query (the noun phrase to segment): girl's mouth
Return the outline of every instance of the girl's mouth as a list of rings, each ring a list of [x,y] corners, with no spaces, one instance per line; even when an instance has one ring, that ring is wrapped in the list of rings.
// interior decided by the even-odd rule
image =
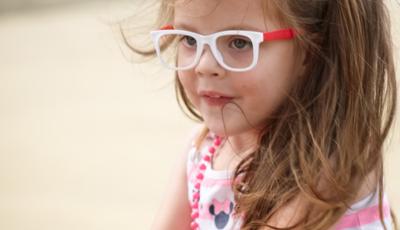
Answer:
[[[231,97],[216,97],[204,96],[202,97],[207,104],[211,106],[222,106],[228,103],[234,99]]]

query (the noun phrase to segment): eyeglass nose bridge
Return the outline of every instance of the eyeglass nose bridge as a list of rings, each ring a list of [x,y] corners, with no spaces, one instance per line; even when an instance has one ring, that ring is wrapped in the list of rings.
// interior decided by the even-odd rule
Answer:
[[[214,36],[210,35],[201,35],[199,36],[197,56],[195,61],[194,66],[197,66],[204,52],[205,45],[208,45],[213,56],[217,62],[221,67],[225,67],[225,65],[223,61],[223,57],[220,51],[218,50],[216,42],[217,39]]]

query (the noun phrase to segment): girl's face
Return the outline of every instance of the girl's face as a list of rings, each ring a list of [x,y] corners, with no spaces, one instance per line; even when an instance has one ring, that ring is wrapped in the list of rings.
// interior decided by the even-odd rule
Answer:
[[[254,68],[246,72],[232,72],[225,69],[218,64],[211,52],[210,48],[206,45],[199,62],[192,70],[177,71],[179,79],[182,84],[189,99],[201,114],[208,128],[215,133],[224,136],[231,136],[254,130],[253,128],[262,128],[266,123],[267,119],[282,101],[291,87],[296,82],[295,67],[295,51],[293,39],[283,41],[265,42],[260,45],[260,51],[258,63]],[[263,32],[282,29],[277,21],[268,17],[261,0],[192,0],[176,4],[175,8],[174,27],[199,33],[204,35],[234,28]],[[210,103],[206,96],[201,94],[208,91],[216,92],[233,98],[230,102],[224,105]]]

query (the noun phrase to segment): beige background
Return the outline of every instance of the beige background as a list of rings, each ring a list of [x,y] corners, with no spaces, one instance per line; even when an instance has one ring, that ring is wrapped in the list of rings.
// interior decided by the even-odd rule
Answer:
[[[162,69],[154,61],[146,64],[132,64],[127,61],[130,57],[120,49],[112,30],[106,23],[138,10],[141,1],[90,2],[8,10],[0,13],[0,230],[56,230],[148,229],[160,202],[176,156],[182,151],[186,135],[194,124],[180,112],[175,100],[171,73]],[[399,171],[400,157],[399,121],[387,148],[386,163],[386,188],[393,206],[400,216],[400,188]],[[389,2],[394,22],[396,52],[399,57],[400,19],[400,7],[393,0]],[[149,18],[146,11],[140,11],[144,16],[140,23]]]

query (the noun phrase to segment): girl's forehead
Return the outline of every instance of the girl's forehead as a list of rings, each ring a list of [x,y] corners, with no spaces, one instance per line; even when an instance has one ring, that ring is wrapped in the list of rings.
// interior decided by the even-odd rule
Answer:
[[[175,2],[174,11],[174,24],[177,29],[189,29],[195,32],[204,33],[210,33],[227,29],[243,29],[263,31],[274,29],[274,26],[271,19],[268,15],[268,11],[262,1],[263,0],[187,0],[183,1],[179,0]]]

